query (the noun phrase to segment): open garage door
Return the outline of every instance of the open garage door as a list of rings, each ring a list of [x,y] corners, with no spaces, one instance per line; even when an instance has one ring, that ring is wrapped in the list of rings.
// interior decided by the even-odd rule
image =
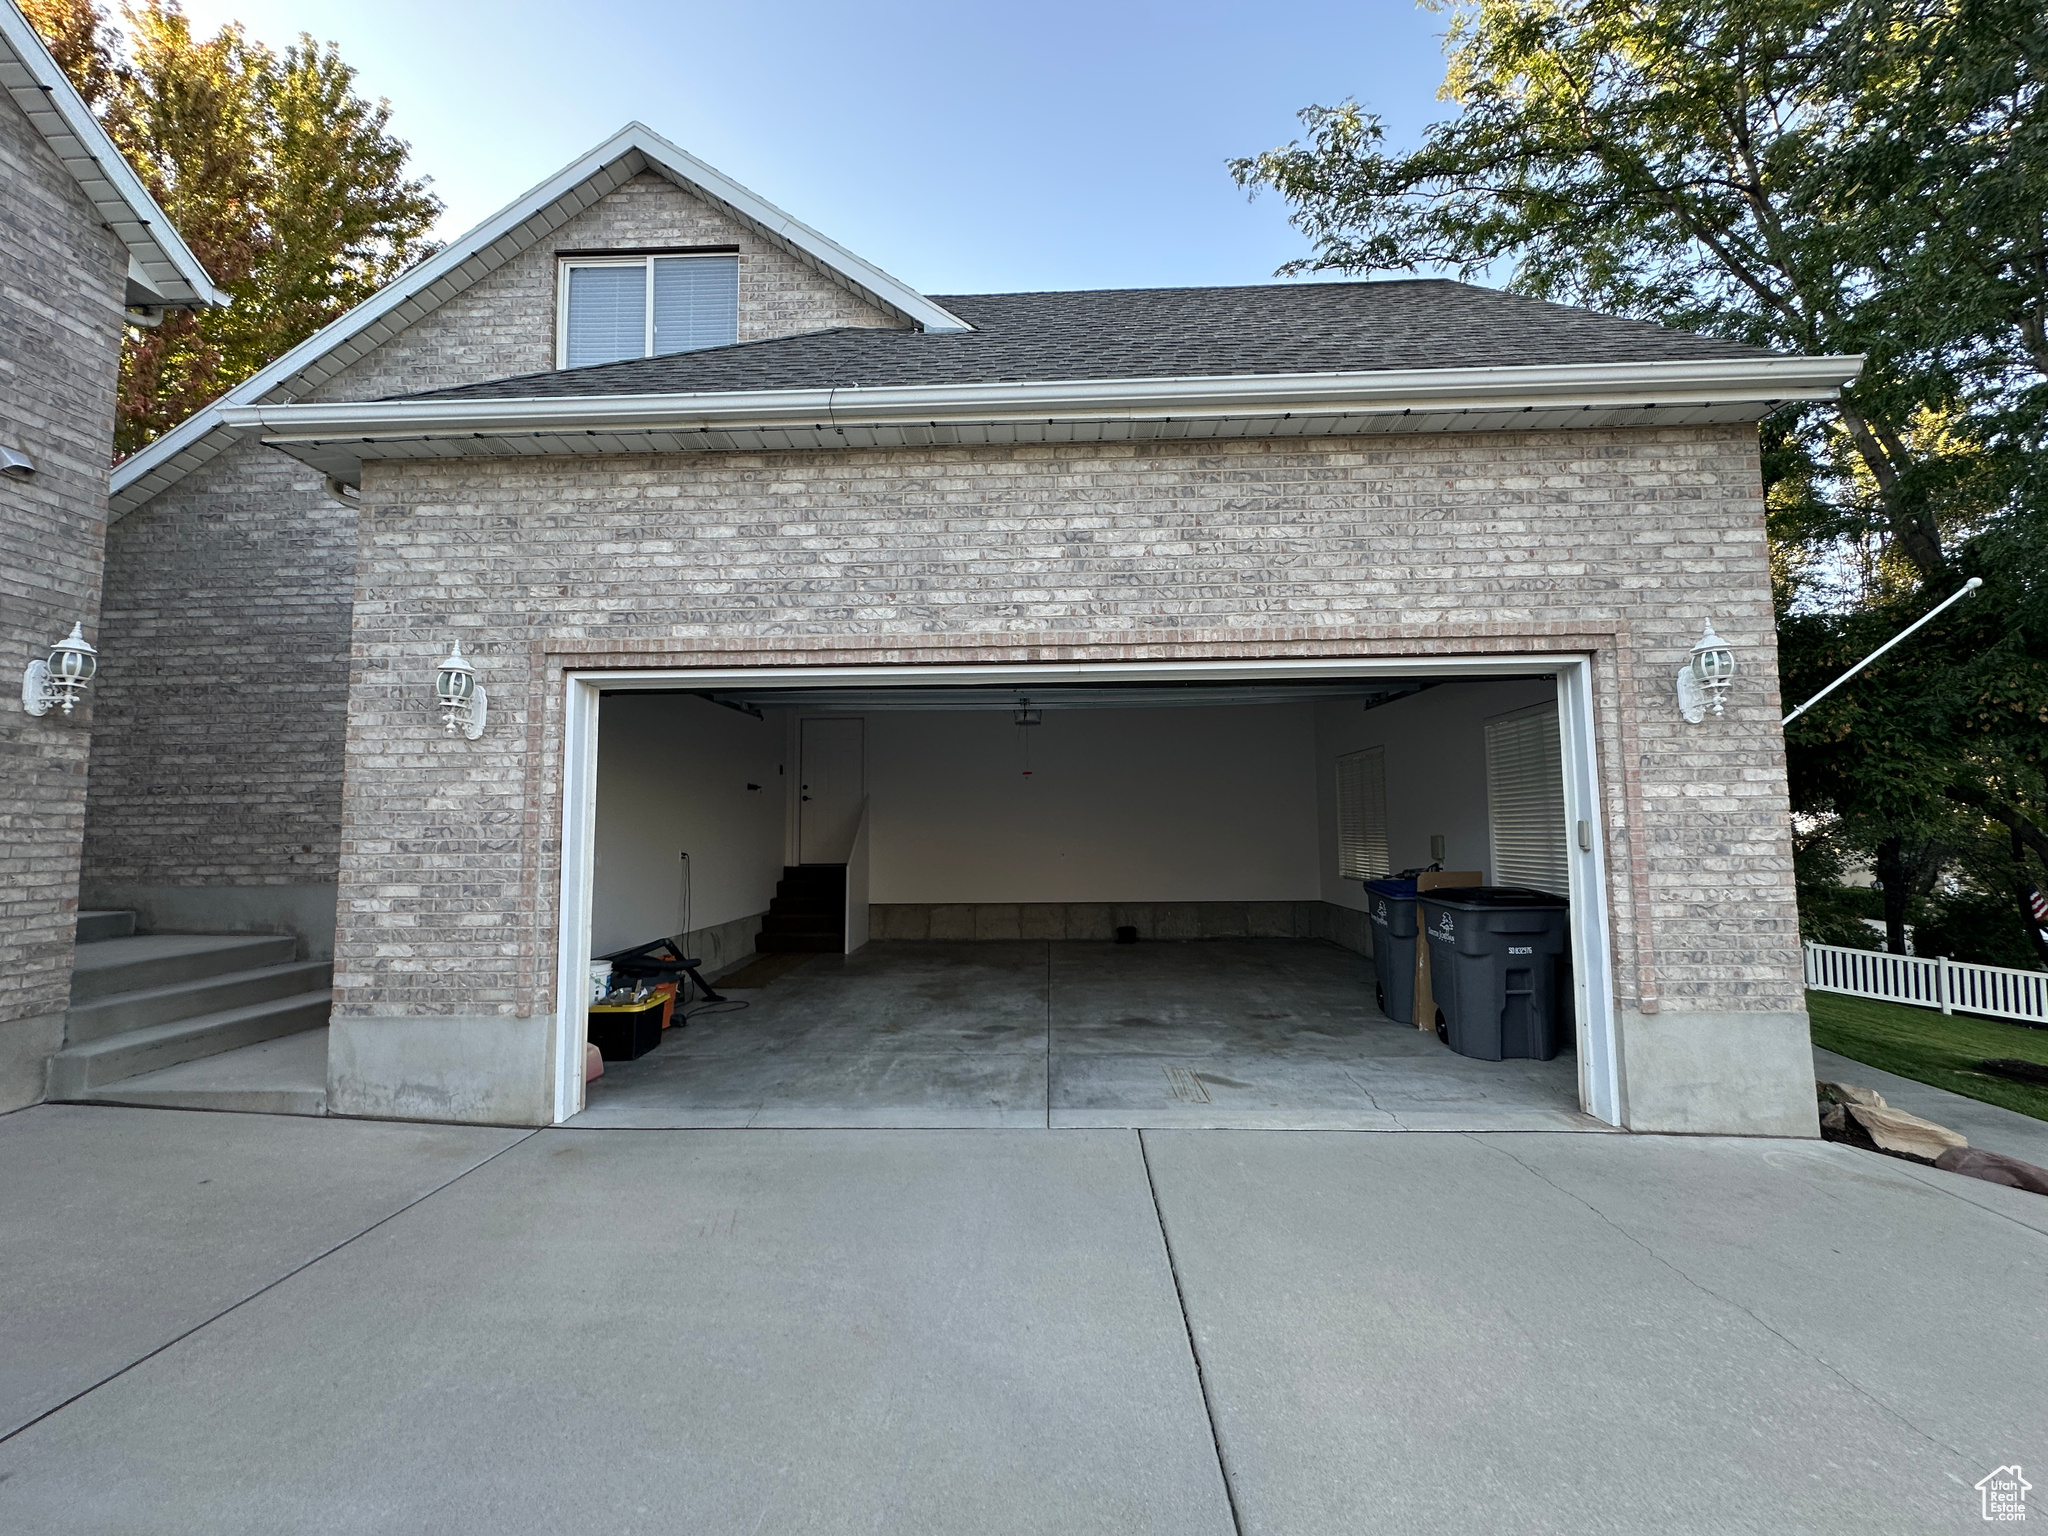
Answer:
[[[576,1114],[591,960],[671,937],[726,1001],[686,1000],[657,1049],[611,1064],[589,1100],[592,1124],[1225,1125],[1466,1128],[1613,1123],[1613,1027],[1583,661],[1519,657],[1442,666],[1259,664],[606,675],[572,678],[562,956],[576,1001],[563,1009],[562,1109]],[[1431,869],[1536,888],[1570,903],[1570,943],[1557,1055],[1477,1061],[1440,1040],[1434,1021],[1387,1014],[1365,880]]]

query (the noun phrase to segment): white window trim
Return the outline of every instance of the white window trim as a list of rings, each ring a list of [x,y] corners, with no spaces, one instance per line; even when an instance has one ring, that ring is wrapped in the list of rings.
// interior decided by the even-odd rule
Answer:
[[[595,267],[641,267],[643,271],[643,297],[644,329],[642,359],[653,357],[655,332],[654,265],[655,260],[717,260],[738,262],[735,253],[708,251],[653,253],[635,256],[589,256],[561,257],[557,259],[556,369],[566,369],[569,340],[568,318],[569,274],[572,268]]]

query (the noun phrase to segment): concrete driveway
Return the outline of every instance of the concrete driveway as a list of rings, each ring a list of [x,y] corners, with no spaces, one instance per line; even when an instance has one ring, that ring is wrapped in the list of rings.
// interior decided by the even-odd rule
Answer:
[[[1981,1529],[1974,1482],[2001,1464],[2048,1468],[2048,1200],[1824,1144],[1540,1134],[1069,1130],[486,1130],[134,1109],[46,1106],[0,1118],[0,1530],[44,1532],[821,1532],[1916,1531]]]

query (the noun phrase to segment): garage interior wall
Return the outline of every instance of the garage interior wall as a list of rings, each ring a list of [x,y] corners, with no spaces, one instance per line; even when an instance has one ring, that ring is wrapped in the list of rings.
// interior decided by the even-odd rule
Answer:
[[[1384,747],[1389,861],[1393,869],[1429,864],[1431,835],[1446,838],[1445,867],[1480,870],[1491,880],[1484,730],[1489,718],[1555,700],[1554,683],[1538,680],[1445,684],[1367,711],[1356,700],[1193,707],[1045,709],[1040,726],[1019,728],[1008,710],[864,711],[872,868],[869,898],[878,911],[877,937],[992,937],[1056,904],[1127,904],[1138,910],[1091,913],[1087,923],[1156,922],[1159,938],[1233,933],[1228,914],[1194,912],[1196,904],[1296,904],[1278,931],[1326,938],[1369,953],[1363,887],[1338,875],[1337,759],[1365,747]],[[591,953],[603,954],[672,934],[680,921],[680,851],[692,853],[692,932],[703,933],[710,974],[747,956],[786,859],[799,710],[768,710],[763,720],[684,694],[607,695],[601,710]],[[1074,912],[1041,936],[1100,937]],[[1245,914],[1251,933],[1277,920],[1270,910]]]
[[[596,956],[675,934],[681,921],[681,852],[692,855],[692,933],[746,923],[767,910],[783,866],[785,807],[782,776],[786,733],[781,711],[768,710],[764,720],[687,695],[616,693],[601,701],[595,817],[592,952]],[[725,953],[706,959],[730,962],[752,951],[750,930],[723,936]]]
[[[1444,868],[1481,871],[1491,881],[1484,727],[1489,718],[1556,699],[1556,684],[1546,679],[1444,684],[1366,711],[1355,701],[1331,701],[1316,705],[1315,775],[1319,829],[1316,841],[1322,901],[1362,913],[1367,903],[1361,883],[1338,877],[1337,758],[1346,753],[1373,746],[1384,746],[1389,860],[1393,870],[1430,865],[1430,837],[1445,836]]]
[[[872,851],[871,901],[878,904],[946,904],[1314,901],[1319,893],[1314,704],[1287,703],[1195,708],[1046,709],[1040,726],[1019,728],[1009,711],[875,711],[866,716]]]

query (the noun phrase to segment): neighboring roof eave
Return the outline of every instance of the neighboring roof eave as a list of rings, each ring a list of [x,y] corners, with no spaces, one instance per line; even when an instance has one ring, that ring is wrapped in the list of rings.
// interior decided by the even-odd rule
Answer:
[[[0,83],[63,164],[140,269],[139,281],[131,280],[130,303],[198,307],[228,304],[229,296],[221,292],[95,118],[25,16],[10,0],[0,0]]]
[[[987,383],[562,399],[411,399],[227,408],[222,414],[228,428],[260,431],[265,442],[332,474],[343,460],[358,464],[376,444],[444,442],[436,457],[462,457],[472,442],[480,454],[541,451],[558,439],[566,451],[650,452],[649,440],[784,437],[794,445],[814,433],[842,439],[847,432],[1002,425],[1014,432],[1062,423],[1219,420],[1286,422],[1313,417],[1333,421],[1410,417],[1431,423],[1477,412],[1500,424],[1525,416],[1532,426],[1571,420],[1573,413],[1599,413],[1603,425],[1618,412],[1705,412],[1698,419],[1755,420],[1784,403],[1833,399],[1860,368],[1861,357],[1770,357],[1646,362],[1213,377]],[[529,445],[509,450],[483,446],[492,441]]]
[[[725,207],[905,319],[931,331],[970,331],[967,323],[723,175],[636,121],[542,182],[178,426],[115,467],[111,515],[116,519],[152,498],[223,449],[208,439],[222,428],[221,410],[258,403],[275,394],[302,395],[347,364],[321,368],[359,338],[368,352],[546,236],[547,229],[526,239],[527,226],[623,162],[630,166],[618,184],[645,170],[655,171]],[[607,186],[560,222],[616,188]]]

